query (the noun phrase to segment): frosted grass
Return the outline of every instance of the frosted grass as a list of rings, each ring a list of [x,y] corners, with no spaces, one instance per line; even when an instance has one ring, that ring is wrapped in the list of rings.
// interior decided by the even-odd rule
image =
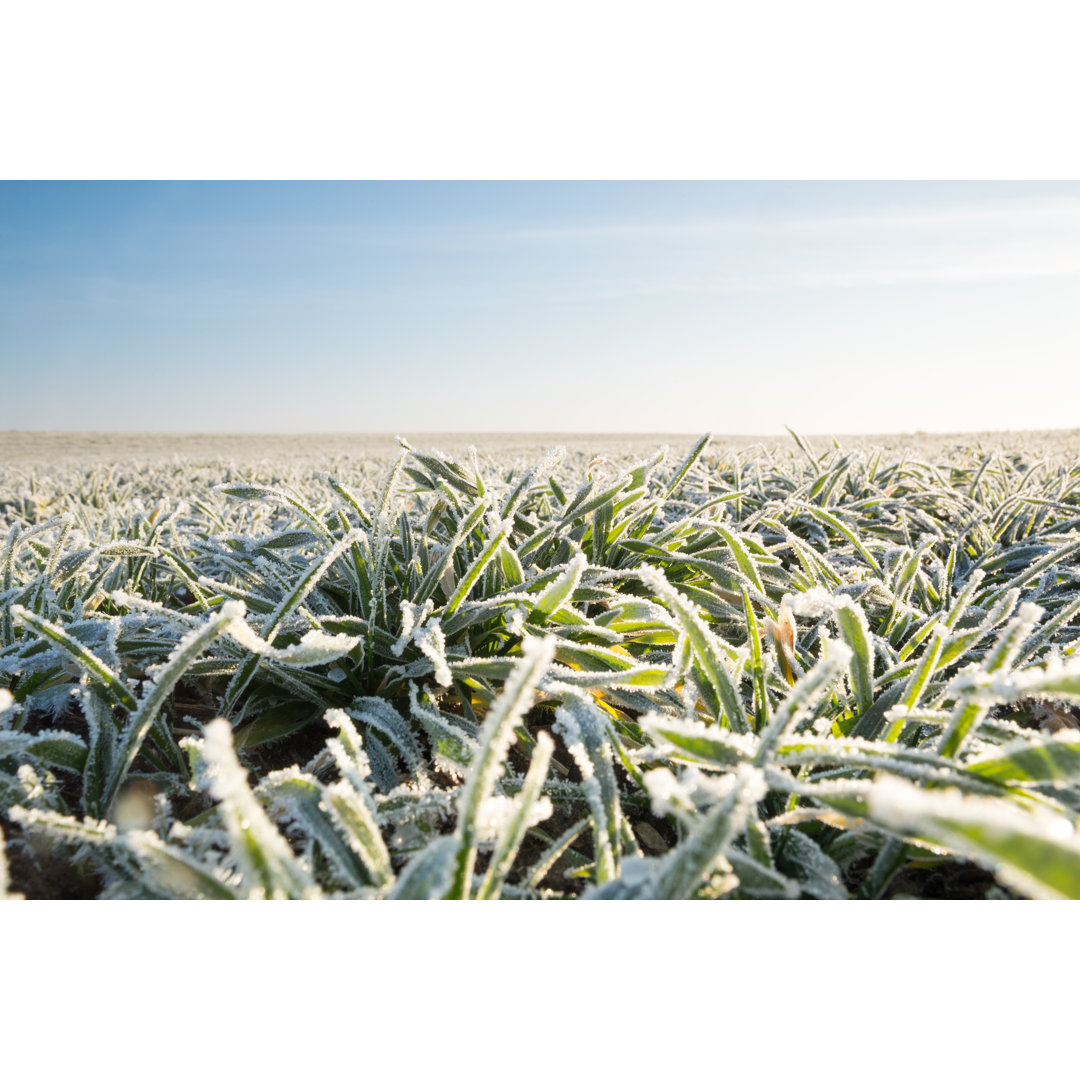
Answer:
[[[1080,808],[1080,465],[1044,439],[1026,446],[843,447],[797,437],[787,445],[736,446],[703,438],[668,452],[651,447],[507,447],[498,454],[387,444],[378,457],[349,455],[331,438],[325,451],[261,460],[146,460],[109,469],[72,461],[47,467],[11,458],[0,474],[0,896],[23,893],[19,867],[35,863],[37,881],[73,859],[88,891],[108,898],[637,898],[874,897],[916,891],[925,874],[981,866],[981,895],[1080,897],[1075,821]]]

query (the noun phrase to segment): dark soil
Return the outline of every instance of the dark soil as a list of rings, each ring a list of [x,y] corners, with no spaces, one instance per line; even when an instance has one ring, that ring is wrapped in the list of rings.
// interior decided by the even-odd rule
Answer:
[[[950,861],[931,867],[907,866],[892,879],[885,893],[885,899],[906,897],[922,899],[963,900],[984,900],[992,888],[1009,898],[1014,899],[1024,898],[1012,890],[1000,885],[991,871],[966,861]]]
[[[28,899],[91,900],[96,898],[104,886],[100,876],[53,850],[47,850],[43,844],[41,853],[33,851],[22,837],[21,831],[1,812],[0,820],[7,843],[5,851],[10,879],[10,890]]]

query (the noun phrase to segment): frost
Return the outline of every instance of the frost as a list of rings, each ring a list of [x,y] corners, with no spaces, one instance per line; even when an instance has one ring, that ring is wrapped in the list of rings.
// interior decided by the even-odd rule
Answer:
[[[736,784],[741,790],[740,798],[745,804],[751,805],[761,801],[769,789],[762,771],[746,764],[738,766],[735,776]]]
[[[23,791],[25,800],[32,805],[45,797],[46,791],[37,773],[31,765],[27,763],[19,766],[16,772],[16,776]]]
[[[1024,625],[1029,627],[1033,626],[1039,622],[1045,613],[1045,609],[1035,603],[1029,602],[1025,602],[1020,605],[1017,614],[1018,620]]]
[[[493,843],[505,830],[513,818],[518,806],[518,800],[513,797],[494,795],[484,801],[480,806],[477,816],[478,838],[481,843]],[[554,810],[550,798],[542,797],[531,808],[526,820],[525,828],[530,828],[549,818]]]
[[[222,718],[207,724],[200,752],[201,762],[200,783],[219,804],[229,836],[233,855],[244,874],[249,897],[298,897],[313,894],[313,885],[307,872],[300,866],[288,845],[269,819],[247,783],[247,773],[240,765],[234,750],[230,725]]]
[[[411,770],[415,772],[422,770],[419,747],[409,725],[389,702],[379,697],[365,697],[355,699],[346,713],[352,718],[382,733],[400,752]],[[338,710],[331,710],[327,715],[327,721],[334,726],[341,726]],[[330,720],[333,712],[334,719]]]
[[[644,779],[651,801],[651,808],[654,815],[661,817],[671,813],[687,816],[693,809],[693,801],[675,775],[666,768],[655,768],[644,773]]]
[[[700,741],[703,748],[707,745],[716,756],[709,759],[733,765],[740,760],[751,760],[761,745],[757,736],[749,733],[736,733],[713,724],[709,726],[702,721],[690,718],[693,706],[692,701],[686,718],[669,717],[656,712],[650,712],[639,718],[639,725],[652,736],[669,744],[665,752],[673,746],[694,753],[700,760],[701,754],[689,748],[691,744]]]
[[[367,755],[363,749],[363,741],[348,714],[342,709],[334,708],[326,711],[324,718],[328,726],[341,732],[339,738],[328,740],[326,746],[343,775],[350,776],[355,775],[359,784],[366,787],[367,778],[371,775],[371,766]]]
[[[428,599],[421,605],[415,605],[406,600],[401,600],[400,609],[402,618],[399,637],[391,648],[392,654],[397,657],[401,656],[405,648],[413,639],[413,630],[422,625],[434,609],[434,600]]]
[[[950,690],[969,699],[986,703],[1016,701],[1031,697],[1057,697],[1065,700],[1080,701],[1080,658],[1065,661],[1053,656],[1045,666],[1017,672],[1009,672],[999,675],[976,666],[970,666],[959,673],[950,684]]]
[[[506,627],[510,633],[516,636],[522,636],[526,633],[525,624],[530,612],[528,608],[520,604],[515,604],[509,608],[505,616]]]
[[[453,678],[446,658],[446,640],[438,619],[432,619],[422,627],[413,630],[413,639],[421,651],[433,663],[435,680],[440,686],[448,687],[452,684]]]
[[[791,608],[793,614],[807,618],[817,618],[829,613],[835,608],[837,602],[835,597],[822,587],[818,586],[792,596]]]
[[[964,795],[955,790],[928,791],[893,777],[884,776],[875,782],[868,794],[869,809],[876,819],[889,827],[915,834],[924,834],[958,844],[960,850],[977,851],[982,847],[978,835],[1000,840],[1015,837],[1022,843],[1027,838],[1041,837],[1061,843],[1074,850],[1080,860],[1080,846],[1073,823],[1062,815],[1037,806],[1028,812],[1009,802],[972,795]]]
[[[311,667],[330,663],[347,655],[362,642],[362,638],[343,634],[329,634],[320,630],[310,630],[302,636],[300,642],[282,649],[274,648],[262,638],[245,622],[237,620],[230,625],[226,632],[237,642],[256,655],[286,665],[298,667]]]
[[[434,600],[428,599],[421,605],[415,605],[403,599],[400,606],[402,616],[401,633],[391,649],[393,656],[399,657],[411,642],[432,662],[436,682],[441,686],[448,687],[452,684],[453,678],[446,656],[446,640],[438,618],[430,618],[434,608]]]

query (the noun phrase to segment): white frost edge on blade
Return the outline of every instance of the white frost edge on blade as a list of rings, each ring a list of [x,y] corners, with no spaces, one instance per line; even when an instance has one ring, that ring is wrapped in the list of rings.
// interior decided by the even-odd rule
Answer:
[[[320,630],[312,630],[304,634],[299,643],[278,650],[270,645],[246,622],[237,620],[225,631],[240,644],[256,655],[292,666],[312,666],[333,661],[347,654],[361,642],[362,638],[341,634],[329,634]]]
[[[978,825],[988,829],[1037,835],[1080,850],[1080,841],[1071,822],[1064,816],[1039,807],[1026,810],[997,799],[964,795],[955,790],[937,792],[926,790],[897,778],[885,775],[876,780],[867,792],[868,804],[873,817],[887,827],[916,831],[927,830],[932,835],[951,832],[953,825]]]

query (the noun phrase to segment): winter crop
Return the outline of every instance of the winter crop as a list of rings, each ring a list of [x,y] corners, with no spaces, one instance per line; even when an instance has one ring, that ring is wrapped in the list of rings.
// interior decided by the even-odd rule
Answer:
[[[0,894],[230,898],[873,898],[895,895],[1080,897],[1080,734],[1072,705],[1079,702],[1080,465],[1053,455],[953,447],[924,462],[887,449],[726,450],[702,438],[685,459],[598,461],[558,450],[526,461],[449,457],[403,445],[396,461],[276,462],[257,467],[186,464],[0,471]]]

